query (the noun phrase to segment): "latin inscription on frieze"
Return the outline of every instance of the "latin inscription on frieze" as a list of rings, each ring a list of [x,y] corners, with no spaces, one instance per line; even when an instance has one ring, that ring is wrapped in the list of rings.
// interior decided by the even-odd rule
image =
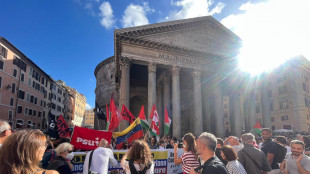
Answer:
[[[202,61],[186,57],[179,56],[175,55],[172,55],[161,53],[160,52],[158,57],[161,59],[163,59],[170,62],[173,62],[177,64],[186,65],[186,64],[188,65],[197,66],[201,65]]]

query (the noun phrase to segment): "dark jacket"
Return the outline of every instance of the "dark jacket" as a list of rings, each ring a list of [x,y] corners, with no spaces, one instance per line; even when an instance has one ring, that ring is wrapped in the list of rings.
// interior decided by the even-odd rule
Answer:
[[[238,152],[238,158],[239,161],[243,166],[248,174],[261,174],[263,170],[264,171],[271,171],[271,167],[263,151],[260,150],[249,144],[245,144],[243,149]],[[254,159],[255,161],[255,162],[253,161]],[[255,163],[256,161],[256,165]]]
[[[223,163],[215,156],[213,157],[212,157],[205,162],[202,166],[195,169],[196,173],[198,171],[201,171],[201,174],[229,174],[229,173]]]
[[[68,164],[64,158],[60,156],[58,156],[48,165],[47,169],[50,170],[56,170],[60,173],[58,174],[72,174],[72,172]]]

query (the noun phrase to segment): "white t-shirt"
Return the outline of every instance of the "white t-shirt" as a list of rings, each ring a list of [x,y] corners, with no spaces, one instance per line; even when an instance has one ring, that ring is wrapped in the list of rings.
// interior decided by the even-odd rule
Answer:
[[[126,173],[127,174],[131,174],[129,165],[129,161],[125,160],[121,163],[121,165],[122,167]],[[153,162],[151,166],[146,172],[146,174],[154,174],[154,164]],[[138,171],[141,171],[141,169],[139,164],[135,164],[134,162],[135,169]],[[142,171],[144,169],[143,167]]]
[[[101,147],[97,147],[99,148],[95,149],[93,154],[92,159],[90,170],[102,174],[106,174],[108,173],[109,161],[111,165],[115,167],[118,165],[118,161],[114,158],[113,151],[110,149]],[[83,174],[88,174],[89,158],[91,151],[87,153],[84,164],[83,169]]]

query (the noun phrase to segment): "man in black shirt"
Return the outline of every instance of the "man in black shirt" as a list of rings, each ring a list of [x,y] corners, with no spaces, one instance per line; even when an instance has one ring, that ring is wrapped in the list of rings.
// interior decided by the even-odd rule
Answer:
[[[276,142],[272,141],[272,133],[270,129],[268,128],[263,128],[261,132],[262,132],[262,136],[263,142],[261,149],[265,154],[270,164],[272,169],[271,173],[279,171],[279,167],[276,161],[276,156],[278,151],[278,147]]]
[[[190,174],[197,174],[198,171],[201,171],[201,174],[229,174],[224,165],[215,155],[215,151],[217,143],[217,139],[216,138],[213,134],[205,132],[203,132],[197,139],[195,148],[197,152],[197,153],[205,163],[201,166],[197,168],[196,169],[192,168]]]

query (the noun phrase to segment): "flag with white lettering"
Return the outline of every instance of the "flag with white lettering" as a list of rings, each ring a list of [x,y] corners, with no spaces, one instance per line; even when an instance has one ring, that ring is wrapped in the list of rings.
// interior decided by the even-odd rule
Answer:
[[[71,144],[75,146],[74,147],[75,149],[88,150],[93,150],[97,148],[101,139],[103,138],[107,140],[110,143],[112,136],[112,132],[102,131],[85,128],[76,126],[75,125],[71,141]]]

